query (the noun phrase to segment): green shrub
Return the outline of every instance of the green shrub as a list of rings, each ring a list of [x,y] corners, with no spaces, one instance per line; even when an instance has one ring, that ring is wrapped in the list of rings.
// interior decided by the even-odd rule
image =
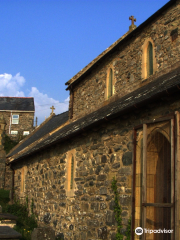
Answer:
[[[118,200],[119,199],[119,195],[117,189],[117,181],[114,177],[111,184],[111,187],[114,193],[114,197],[115,205],[114,207],[115,217],[116,220],[118,225],[117,227],[116,240],[121,240],[123,239],[123,235],[121,234],[122,224],[122,220],[121,216],[122,210]],[[131,217],[128,221],[128,224],[127,229],[125,233],[126,237],[127,237],[126,240],[130,240],[131,238]]]
[[[128,221],[128,224],[127,229],[125,234],[127,238],[126,239],[126,240],[130,240],[131,238],[131,217]]]
[[[8,154],[12,148],[18,144],[18,141],[15,141],[11,139],[10,138],[9,136],[5,135],[4,142],[4,149],[6,152],[6,154]]]
[[[10,201],[9,194],[10,191],[8,190],[0,189],[0,205],[2,206],[2,210],[3,210],[7,203]]]
[[[10,201],[9,194],[10,191],[8,190],[0,189],[0,201],[4,201],[2,202],[7,203]]]
[[[56,240],[64,240],[64,238],[58,237],[56,237]]]
[[[24,205],[19,203],[19,201],[15,199],[14,202],[14,204],[10,205],[6,204],[5,208],[4,209],[3,208],[4,212],[12,214],[18,217],[18,219],[14,228],[16,231],[22,234],[22,236],[21,240],[31,240],[31,234],[34,228],[37,228],[37,223],[36,216],[33,214],[32,213],[29,217],[29,213],[27,207],[28,200],[26,197],[26,204]]]
[[[117,222],[117,227],[116,240],[123,240],[123,236],[121,232],[122,226],[122,220],[121,215],[122,211],[121,207],[119,203],[119,195],[117,189],[117,181],[114,177],[111,184],[111,187],[114,193],[114,200],[115,204],[114,208],[115,218]]]

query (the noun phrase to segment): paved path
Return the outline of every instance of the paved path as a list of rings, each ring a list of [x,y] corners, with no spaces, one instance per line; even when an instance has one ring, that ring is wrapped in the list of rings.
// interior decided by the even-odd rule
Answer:
[[[23,236],[21,234],[17,232],[13,229],[7,226],[0,226],[0,240],[3,239],[1,240],[6,239],[18,239]]]
[[[0,219],[4,218],[2,219],[13,220],[17,220],[18,218],[18,217],[8,213],[0,213]]]

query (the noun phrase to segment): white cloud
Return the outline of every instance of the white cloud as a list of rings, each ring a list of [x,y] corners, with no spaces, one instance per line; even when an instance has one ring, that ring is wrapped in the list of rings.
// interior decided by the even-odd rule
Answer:
[[[39,91],[36,87],[32,87],[31,90],[30,94],[29,92],[29,97],[34,97],[35,105],[35,113],[38,118],[38,125],[43,121],[45,120],[45,116],[46,118],[50,116],[51,111],[50,107],[54,106],[55,108],[54,112],[57,114],[59,114],[68,110],[69,102],[69,97],[62,103],[59,102],[59,101],[49,97],[48,96],[47,94],[44,94],[40,92]]]
[[[24,77],[19,75],[21,74],[19,73],[17,73],[14,77],[10,74],[4,73],[5,74],[0,74],[0,96],[7,96],[20,97],[24,97],[24,92],[19,90],[24,85],[25,81]]]
[[[30,92],[27,97],[34,97],[35,107],[35,114],[38,118],[38,125],[40,124],[50,115],[51,111],[50,107],[53,105],[55,108],[54,113],[59,114],[68,110],[69,102],[69,97],[65,99],[63,103],[60,103],[59,101],[52,98],[48,97],[48,95],[40,92],[36,87],[32,87]],[[4,73],[5,74],[0,74],[0,96],[19,97],[25,97],[25,94],[23,90],[22,92],[22,87],[24,86],[25,82],[25,78],[18,73],[14,76],[10,74]]]
[[[69,104],[70,97],[67,98],[67,100],[66,98],[64,102],[67,102]]]

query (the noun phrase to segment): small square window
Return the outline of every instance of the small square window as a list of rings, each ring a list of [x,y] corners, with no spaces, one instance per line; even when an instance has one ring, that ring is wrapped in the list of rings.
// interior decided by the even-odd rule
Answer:
[[[11,131],[12,136],[13,135],[17,135],[18,133],[18,131]]]
[[[178,28],[177,28],[173,30],[172,30],[170,35],[171,35],[172,42],[176,40],[178,37]]]
[[[19,124],[19,115],[12,115],[12,124]]]
[[[29,131],[23,131],[23,135],[26,136],[24,135],[29,135]]]

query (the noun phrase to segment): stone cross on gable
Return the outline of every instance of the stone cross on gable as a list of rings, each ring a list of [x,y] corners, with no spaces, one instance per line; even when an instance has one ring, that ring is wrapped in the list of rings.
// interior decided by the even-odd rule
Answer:
[[[54,106],[50,107],[51,111],[52,110],[51,114],[53,114],[55,109]]]
[[[129,19],[130,21],[131,19],[131,25],[134,25],[134,22],[136,22],[136,18],[135,20],[134,16],[130,16]]]
[[[136,18],[135,20],[134,16],[130,16],[129,19],[130,21],[131,19],[131,25],[129,27],[129,32],[130,32],[136,28],[136,25],[133,23],[136,22]]]

